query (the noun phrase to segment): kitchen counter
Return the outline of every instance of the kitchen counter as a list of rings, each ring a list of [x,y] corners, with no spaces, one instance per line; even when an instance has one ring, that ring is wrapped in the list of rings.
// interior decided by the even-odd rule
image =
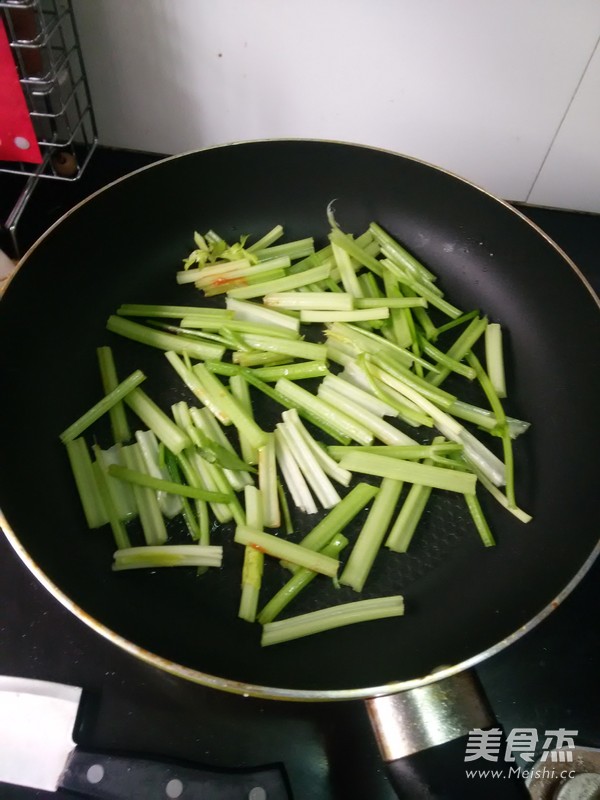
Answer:
[[[232,696],[189,683],[151,667],[112,645],[68,612],[35,580],[2,536],[0,542],[0,672],[79,685],[97,697],[96,713],[84,732],[86,746],[159,755],[220,766],[240,766],[282,761],[286,766],[296,798],[389,800],[394,797],[378,754],[363,705],[358,702],[319,704],[275,702]],[[476,668],[494,710],[504,728],[536,728],[541,736],[546,729],[578,729],[577,744],[600,748],[600,718],[597,699],[600,656],[597,622],[600,614],[600,563],[596,563],[582,582],[555,612],[525,637]],[[23,249],[68,208],[107,182],[157,159],[156,155],[98,148],[81,180],[73,184],[40,181],[21,221],[19,233]],[[600,216],[516,205],[566,251],[600,291]],[[0,797],[10,800],[57,797],[46,793],[1,786]],[[20,178],[0,174],[2,204],[17,196]],[[552,553],[541,553],[540,558],[552,558]]]

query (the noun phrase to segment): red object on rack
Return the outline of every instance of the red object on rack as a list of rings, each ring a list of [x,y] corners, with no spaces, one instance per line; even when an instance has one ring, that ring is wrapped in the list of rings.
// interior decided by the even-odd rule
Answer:
[[[0,23],[0,160],[9,161],[18,161],[37,164],[41,163],[43,159],[38,144],[34,128],[29,113],[4,25]]]

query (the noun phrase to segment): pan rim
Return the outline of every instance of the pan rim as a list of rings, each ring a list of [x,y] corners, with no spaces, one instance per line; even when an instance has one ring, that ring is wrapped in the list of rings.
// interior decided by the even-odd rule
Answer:
[[[74,602],[55,584],[29,554],[0,509],[0,525],[13,549],[37,580],[67,609],[96,632],[125,651],[147,663],[173,675],[201,685],[235,694],[265,699],[292,701],[326,701],[359,700],[406,691],[444,679],[470,668],[498,653],[533,629],[563,602],[584,577],[600,554],[600,540],[575,574],[561,591],[540,611],[526,623],[497,643],[463,661],[408,680],[390,682],[379,686],[329,690],[289,689],[242,682],[220,677],[179,664],[149,651],[113,631]],[[164,157],[155,162],[131,172],[107,184],[79,202],[52,224],[31,246],[19,261],[4,290],[3,297],[7,295],[14,276],[53,230],[78,209],[106,190],[140,173],[176,159],[189,157],[199,153],[218,149],[277,142],[284,143],[306,143],[340,145],[361,150],[371,150],[412,161],[449,176],[475,189],[519,217],[550,245],[574,272],[600,309],[600,299],[587,279],[572,260],[549,235],[509,202],[498,197],[470,180],[424,160],[380,147],[336,140],[286,137],[238,141],[214,145]]]

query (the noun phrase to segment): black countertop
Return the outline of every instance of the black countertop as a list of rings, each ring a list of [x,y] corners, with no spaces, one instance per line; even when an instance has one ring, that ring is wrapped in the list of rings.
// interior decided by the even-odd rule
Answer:
[[[282,761],[286,766],[296,799],[363,798],[389,800],[394,796],[380,761],[363,705],[359,702],[316,704],[266,701],[223,694],[168,675],[118,649],[69,613],[35,580],[2,536],[0,542],[0,673],[76,684],[98,695],[100,701],[94,724],[87,730],[85,744],[100,748],[150,753],[226,767]],[[600,563],[596,563],[582,582],[554,613],[518,642],[476,668],[496,715],[505,728],[536,728],[540,732],[561,727],[580,731],[576,743],[600,748],[600,721],[598,711],[598,681],[600,657],[597,623],[600,612]],[[21,221],[20,236],[23,250],[69,207],[108,182],[156,159],[155,155],[98,148],[81,180],[70,184],[43,181],[39,184]],[[566,251],[596,288],[600,291],[600,216],[516,205]],[[0,209],[5,217],[18,192],[20,179],[0,174]],[[0,785],[0,797],[11,800],[57,796]],[[552,553],[541,553],[540,558],[552,558]]]

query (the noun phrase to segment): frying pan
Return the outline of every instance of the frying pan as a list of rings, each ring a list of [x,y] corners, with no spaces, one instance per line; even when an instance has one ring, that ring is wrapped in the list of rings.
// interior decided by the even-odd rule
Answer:
[[[3,528],[14,547],[43,584],[82,620],[121,647],[172,673],[222,690],[268,698],[320,701],[415,696],[405,691],[451,685],[451,679],[521,636],[549,613],[584,575],[598,551],[599,496],[594,470],[600,443],[596,417],[600,375],[592,360],[599,337],[598,300],[577,269],[547,236],[510,206],[463,179],[420,161],[369,147],[323,141],[275,140],[221,146],[166,159],[107,186],[62,218],[27,252],[0,305],[0,368],[3,409],[0,419],[0,503]],[[333,198],[340,227],[357,235],[376,220],[436,273],[450,300],[463,309],[478,308],[507,331],[508,412],[533,424],[515,446],[518,503],[534,516],[525,526],[485,496],[481,499],[498,543],[495,548],[483,548],[458,497],[435,496],[408,555],[380,555],[362,597],[403,593],[408,611],[404,617],[357,625],[261,650],[259,629],[237,619],[242,548],[228,547],[230,569],[197,577],[192,569],[113,574],[111,533],[86,530],[59,433],[98,399],[100,391],[95,348],[112,344],[122,376],[139,367],[147,374],[146,391],[165,408],[187,394],[160,353],[105,332],[105,320],[123,302],[187,304],[200,300],[192,288],[175,285],[174,272],[193,245],[192,232],[212,228],[228,239],[261,234],[281,222],[289,239],[315,235],[318,244],[327,242],[326,206]],[[354,592],[323,581],[296,601],[293,614],[357,598]],[[265,598],[279,586],[282,578],[276,566],[266,574]],[[261,400],[260,419],[266,427],[275,423],[277,410]],[[226,528],[215,535],[230,545],[233,532]],[[363,514],[347,530],[352,538],[365,518]],[[98,426],[99,442],[108,445],[108,430]],[[315,523],[298,520],[299,533]]]

